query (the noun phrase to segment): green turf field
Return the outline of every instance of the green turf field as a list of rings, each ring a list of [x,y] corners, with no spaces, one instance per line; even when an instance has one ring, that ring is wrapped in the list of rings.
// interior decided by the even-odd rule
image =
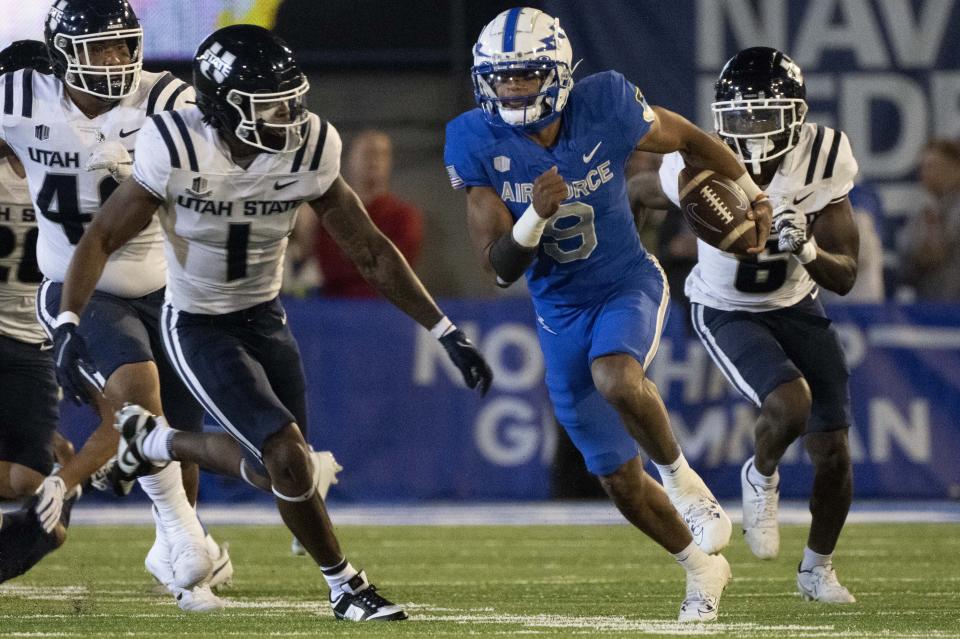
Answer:
[[[365,568],[384,594],[407,607],[412,621],[386,624],[353,624],[335,621],[325,601],[325,586],[311,560],[289,555],[289,535],[279,527],[216,527],[216,538],[229,542],[236,572],[234,583],[223,595],[231,602],[225,611],[208,615],[182,613],[169,596],[156,594],[141,562],[153,537],[152,527],[76,527],[68,544],[27,575],[0,587],[0,636],[47,637],[256,637],[321,636],[367,637],[398,636],[438,637],[499,636],[605,637],[705,635],[739,637],[960,637],[960,524],[863,524],[847,526],[836,563],[841,579],[860,600],[854,606],[830,607],[801,601],[795,590],[794,572],[805,538],[805,528],[783,527],[783,556],[775,562],[754,561],[738,536],[727,553],[735,578],[722,599],[720,623],[681,627],[673,623],[683,594],[682,571],[663,553],[628,526],[440,527],[341,527],[337,530],[353,564]]]

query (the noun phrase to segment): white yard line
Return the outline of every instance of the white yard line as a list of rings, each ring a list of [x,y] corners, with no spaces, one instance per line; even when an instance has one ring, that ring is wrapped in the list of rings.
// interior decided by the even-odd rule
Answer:
[[[462,504],[449,503],[373,505],[330,504],[331,518],[338,525],[626,525],[622,517],[610,503],[600,502],[519,502]],[[933,502],[857,502],[847,520],[851,523],[960,523],[960,502],[937,501]],[[153,523],[147,503],[139,502],[119,506],[94,504],[76,506],[71,522],[76,525],[145,525]],[[206,506],[201,502],[200,513],[203,520],[210,525],[280,524],[281,520],[272,504],[244,504],[232,506]],[[798,501],[781,502],[780,521],[785,524],[808,524],[810,519],[807,503]],[[728,503],[723,505],[735,523],[742,519],[739,503]]]

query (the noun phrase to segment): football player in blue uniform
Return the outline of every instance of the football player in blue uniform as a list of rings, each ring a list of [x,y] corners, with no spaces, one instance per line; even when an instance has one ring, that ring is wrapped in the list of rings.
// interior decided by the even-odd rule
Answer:
[[[672,433],[657,387],[644,375],[657,350],[668,307],[668,286],[658,262],[641,246],[629,206],[624,175],[624,163],[635,149],[660,153],[680,150],[690,162],[734,179],[748,194],[759,231],[758,252],[768,236],[772,207],[729,149],[673,112],[649,106],[640,90],[616,71],[595,74],[573,84],[571,46],[557,19],[529,7],[504,11],[484,28],[475,46],[472,73],[478,107],[448,123],[444,161],[453,187],[466,190],[469,234],[485,265],[505,287],[525,273],[538,319],[538,332],[546,363],[546,381],[557,417],[624,517],[674,555],[687,572],[687,590],[679,615],[681,621],[715,620],[720,596],[731,575],[728,563],[718,552],[729,543],[731,523],[699,476],[688,466]],[[643,471],[640,448],[658,465],[664,489]]]

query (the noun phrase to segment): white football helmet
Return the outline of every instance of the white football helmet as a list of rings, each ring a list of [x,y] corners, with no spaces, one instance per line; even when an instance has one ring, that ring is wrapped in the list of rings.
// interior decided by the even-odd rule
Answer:
[[[471,70],[476,101],[489,121],[495,124],[523,127],[533,125],[538,128],[557,118],[566,104],[574,82],[572,76],[572,47],[558,20],[536,9],[523,7],[510,9],[501,13],[483,29],[473,50],[474,64]],[[513,96],[501,98],[496,91],[497,84],[517,75],[527,79],[533,77],[541,79],[540,90],[528,96]]]

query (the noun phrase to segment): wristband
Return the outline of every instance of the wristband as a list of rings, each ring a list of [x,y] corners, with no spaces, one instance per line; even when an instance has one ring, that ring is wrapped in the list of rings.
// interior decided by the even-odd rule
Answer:
[[[62,325],[69,323],[78,326],[80,319],[76,313],[69,311],[62,311],[57,317],[54,323],[54,327],[57,328]]]
[[[450,332],[457,328],[447,316],[443,316],[430,330],[431,335],[438,340]]]
[[[512,229],[512,235],[515,241],[521,246],[527,248],[534,248],[538,246],[548,219],[541,218],[531,203],[514,225]]]
[[[796,258],[800,263],[805,265],[811,262],[817,258],[817,245],[815,239],[811,237],[803,246],[799,252],[794,254]]]
[[[746,170],[735,182],[746,194],[751,203],[755,202],[760,195],[763,195],[763,191],[758,187],[750,175]]]

